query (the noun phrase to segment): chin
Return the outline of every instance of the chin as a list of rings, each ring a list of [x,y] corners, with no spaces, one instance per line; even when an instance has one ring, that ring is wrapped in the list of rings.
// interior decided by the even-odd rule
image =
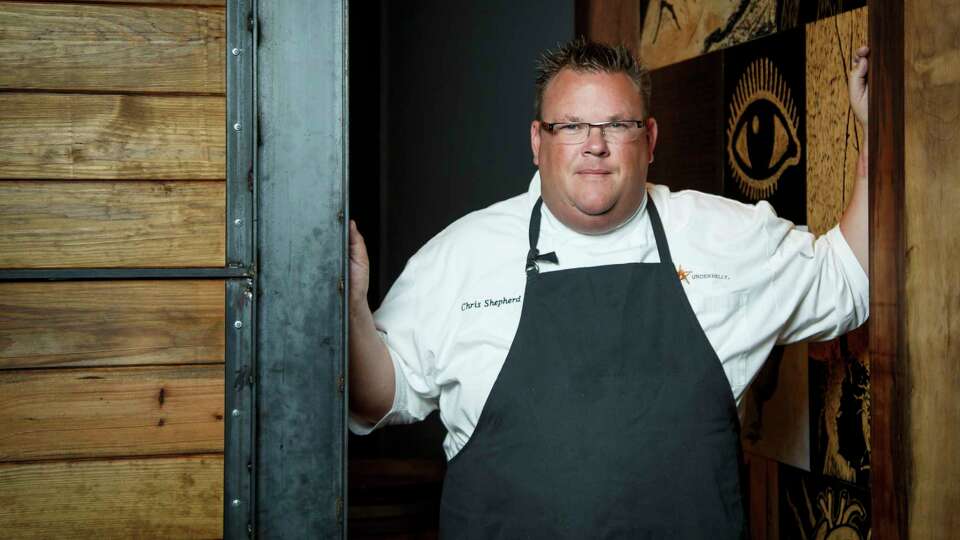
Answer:
[[[619,221],[615,221],[612,214],[608,212],[598,215],[592,215],[579,212],[574,219],[570,220],[572,223],[566,223],[570,228],[582,234],[597,235],[606,233],[618,227],[622,223]]]

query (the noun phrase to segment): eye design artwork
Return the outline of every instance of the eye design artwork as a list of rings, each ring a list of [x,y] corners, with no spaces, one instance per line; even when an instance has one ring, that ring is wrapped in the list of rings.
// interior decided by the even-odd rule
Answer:
[[[766,198],[776,191],[778,182],[784,171],[800,162],[801,149],[797,133],[798,117],[789,88],[774,64],[767,57],[751,62],[738,82],[730,105],[731,113],[727,131],[727,148],[728,162],[743,193],[753,200]]]

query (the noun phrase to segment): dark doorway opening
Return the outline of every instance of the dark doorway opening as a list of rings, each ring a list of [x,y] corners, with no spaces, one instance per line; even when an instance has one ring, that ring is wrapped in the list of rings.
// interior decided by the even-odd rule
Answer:
[[[405,3],[382,1],[350,3],[349,22],[349,140],[350,216],[358,222],[371,257],[370,307],[375,310],[413,252],[450,223],[469,212],[525,191],[534,171],[529,147],[529,125],[533,117],[534,64],[542,51],[574,37],[574,3],[542,0],[523,2],[500,0],[478,3],[452,3],[433,0]],[[436,412],[419,424],[388,427],[362,437],[349,435],[348,529],[350,538],[435,538],[445,458],[441,445],[446,432]]]

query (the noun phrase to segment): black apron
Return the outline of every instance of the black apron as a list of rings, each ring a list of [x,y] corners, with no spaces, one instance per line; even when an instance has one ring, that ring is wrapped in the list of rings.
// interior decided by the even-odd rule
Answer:
[[[647,204],[661,263],[631,263],[539,273],[539,263],[557,256],[538,253],[542,198],[534,205],[531,219],[526,289],[517,334],[471,438],[449,464],[441,501],[440,536],[445,539],[567,538],[572,539],[629,538],[741,538],[746,535],[739,476],[739,424],[734,397],[719,360],[695,316],[676,273],[656,208],[648,195]]]

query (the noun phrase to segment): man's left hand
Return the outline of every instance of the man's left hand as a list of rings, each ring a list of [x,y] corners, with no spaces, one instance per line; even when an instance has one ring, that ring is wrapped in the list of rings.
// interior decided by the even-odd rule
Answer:
[[[867,79],[869,67],[868,68],[869,47],[860,47],[853,56],[851,69],[849,73],[849,96],[850,104],[856,117],[863,127],[868,126],[868,84]]]

